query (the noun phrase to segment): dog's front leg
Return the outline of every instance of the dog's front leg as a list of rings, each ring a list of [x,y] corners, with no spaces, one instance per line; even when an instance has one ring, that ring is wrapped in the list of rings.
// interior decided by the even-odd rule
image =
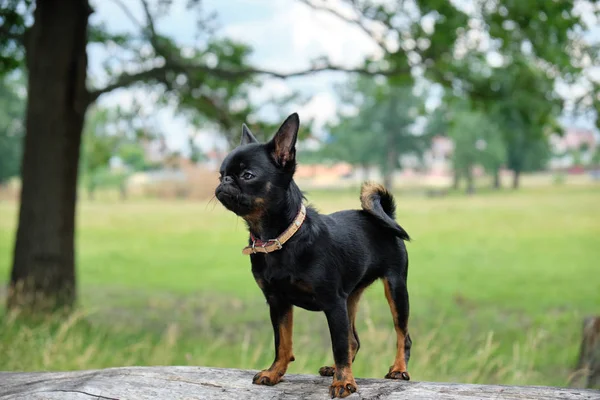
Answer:
[[[284,302],[277,298],[269,297],[267,298],[270,308],[270,315],[274,332],[275,354],[275,359],[271,367],[256,374],[253,379],[253,384],[270,385],[274,385],[280,382],[286,371],[290,362],[294,360],[292,349],[293,308],[291,304]]]
[[[337,397],[345,397],[357,391],[357,386],[352,373],[351,365],[352,363],[350,333],[351,332],[346,300],[337,302],[330,308],[325,311],[329,327],[332,343],[333,352],[335,364],[335,371],[332,384],[330,387],[330,394],[332,398]]]

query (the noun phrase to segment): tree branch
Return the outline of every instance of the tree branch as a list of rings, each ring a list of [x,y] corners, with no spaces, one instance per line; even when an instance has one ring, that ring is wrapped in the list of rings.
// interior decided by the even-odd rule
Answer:
[[[98,97],[115,89],[127,87],[139,82],[158,81],[169,85],[166,74],[170,72],[183,73],[189,76],[200,73],[224,79],[242,79],[258,75],[282,79],[306,76],[312,74],[327,71],[336,71],[350,73],[356,73],[368,75],[380,75],[387,76],[411,72],[409,67],[386,70],[379,70],[362,67],[350,68],[328,62],[297,71],[283,72],[250,67],[237,69],[229,69],[221,67],[212,68],[202,64],[193,64],[181,58],[178,54],[173,52],[161,45],[160,37],[155,28],[154,20],[146,0],[140,0],[146,19],[145,26],[137,20],[121,0],[112,0],[121,7],[131,20],[144,30],[156,54],[164,58],[165,65],[133,74],[125,73],[115,79],[104,87],[90,91],[88,99],[90,103],[94,102]],[[376,40],[373,32],[363,25],[361,20],[348,19],[334,10],[312,4],[307,0],[300,0],[306,4],[314,8],[328,11],[347,21],[357,25]],[[382,41],[377,42],[387,52],[385,45]]]
[[[146,17],[147,23],[147,27],[150,32],[150,39],[151,41],[157,37],[153,18],[149,10],[149,8],[148,4],[146,0],[141,0],[142,6],[143,6]]]
[[[117,4],[130,20],[136,25],[141,28],[144,28],[143,24],[138,21],[133,14],[129,8],[120,0],[111,0],[116,4]]]
[[[200,72],[226,79],[236,79],[259,75],[282,79],[300,77],[327,71],[354,73],[373,76],[379,75],[384,76],[391,76],[410,72],[410,68],[404,68],[385,70],[373,70],[363,67],[350,68],[338,65],[327,64],[296,71],[286,72],[275,71],[257,68],[247,68],[236,70],[232,70],[220,68],[211,68],[204,65],[176,65],[168,61],[166,65],[134,74],[124,74],[118,77],[111,83],[102,88],[91,90],[88,98],[90,103],[94,102],[98,97],[115,89],[127,87],[136,83],[150,80],[155,80],[166,82],[165,74],[172,71],[185,72],[189,74]]]
[[[121,75],[112,82],[102,88],[91,90],[88,95],[88,104],[90,104],[97,100],[101,95],[120,88],[128,87],[138,82],[157,81],[165,82],[166,80],[165,74],[169,71],[165,66],[163,66],[132,74],[125,73]]]
[[[355,19],[345,16],[338,11],[332,8],[312,3],[310,0],[300,0],[298,1],[313,9],[318,11],[322,11],[330,14],[348,23],[356,26],[369,36],[371,39],[375,41],[380,48],[386,52],[390,52],[389,51],[383,39],[377,37],[376,33],[374,32],[366,26],[364,21],[359,17]]]

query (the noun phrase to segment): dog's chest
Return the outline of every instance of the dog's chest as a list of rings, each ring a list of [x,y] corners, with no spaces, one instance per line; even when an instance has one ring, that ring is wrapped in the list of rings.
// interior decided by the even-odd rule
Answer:
[[[318,303],[313,287],[309,284],[307,279],[300,273],[298,273],[285,264],[277,262],[265,262],[253,267],[255,276],[259,278],[268,289],[268,291],[279,298],[284,299],[296,306],[313,311],[321,311],[322,307]]]
[[[321,311],[322,309],[318,302],[315,294],[311,286],[306,282],[301,280],[283,279],[278,280],[273,280],[269,283],[270,287],[279,297],[287,300],[294,305],[312,311]]]

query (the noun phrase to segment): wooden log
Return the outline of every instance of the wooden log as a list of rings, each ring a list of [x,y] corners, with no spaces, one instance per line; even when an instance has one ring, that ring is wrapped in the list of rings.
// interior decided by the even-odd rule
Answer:
[[[170,367],[130,367],[68,372],[0,372],[0,399],[78,400],[101,399],[201,399],[206,400],[229,399],[319,399],[328,399],[328,389],[332,378],[303,375],[287,375],[281,383],[272,387],[252,385],[252,378],[256,371],[199,367]],[[526,386],[513,386],[393,381],[380,379],[356,379],[360,390],[347,399],[423,399],[465,400],[482,399],[527,399],[600,400],[600,391],[585,389]]]
[[[583,377],[585,381],[585,387],[600,389],[600,316],[585,318],[583,325],[582,340],[579,357],[575,373],[575,378]]]

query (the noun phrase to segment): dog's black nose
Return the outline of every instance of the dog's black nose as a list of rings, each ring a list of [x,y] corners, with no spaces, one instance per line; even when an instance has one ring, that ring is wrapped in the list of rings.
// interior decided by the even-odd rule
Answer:
[[[229,184],[233,182],[233,178],[230,176],[225,176],[223,179],[223,183],[225,183]]]

